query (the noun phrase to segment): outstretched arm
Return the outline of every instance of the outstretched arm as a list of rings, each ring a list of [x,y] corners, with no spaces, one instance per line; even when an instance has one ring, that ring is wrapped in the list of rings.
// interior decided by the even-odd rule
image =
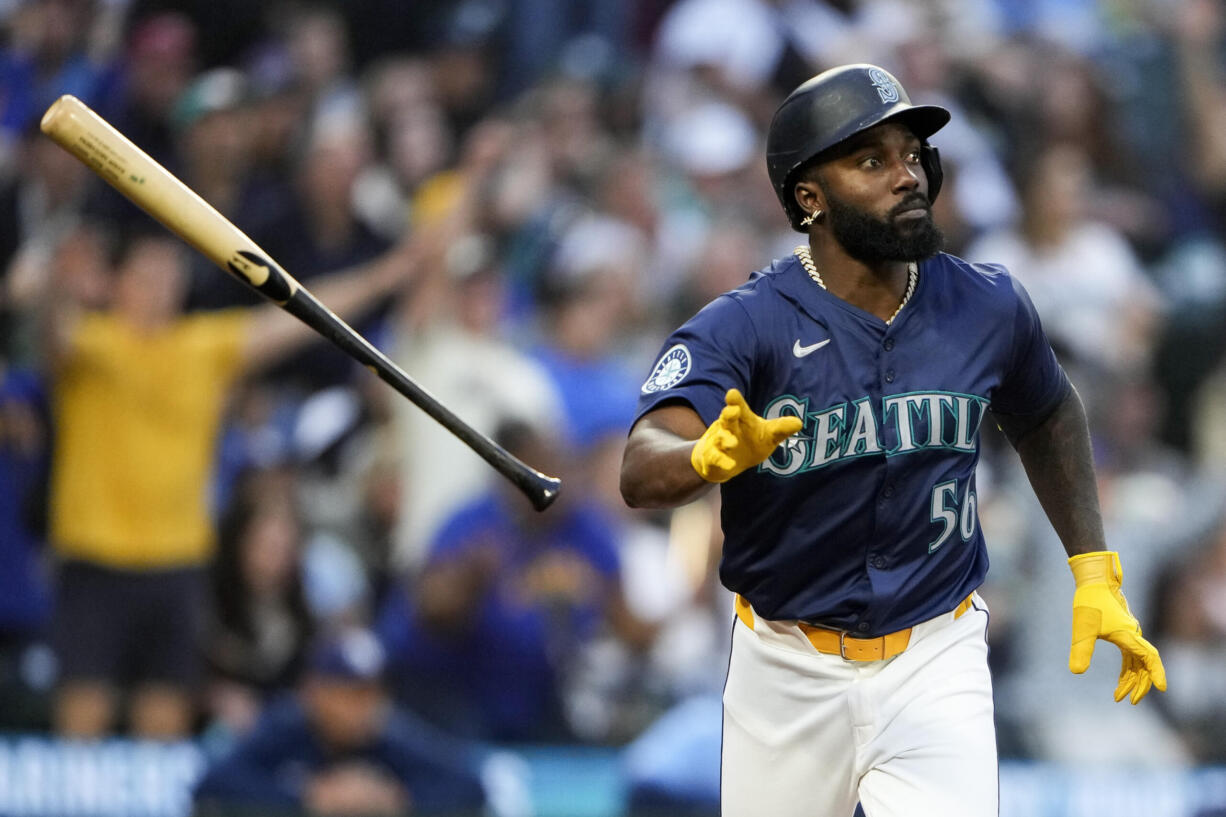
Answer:
[[[622,495],[629,507],[666,508],[685,504],[709,489],[712,484],[703,479],[692,466],[690,456],[695,442],[707,428],[697,413],[686,404],[670,404],[657,409],[644,416],[633,427],[624,450],[620,481]]]
[[[675,404],[659,408],[642,418],[632,431],[624,454],[621,481],[623,497],[631,507],[671,507],[691,501],[713,483],[722,483],[765,460],[783,440],[800,430],[803,421],[792,415],[767,420],[754,413],[738,390],[730,389],[725,396],[726,405],[713,423],[705,428],[699,415],[689,406]]]

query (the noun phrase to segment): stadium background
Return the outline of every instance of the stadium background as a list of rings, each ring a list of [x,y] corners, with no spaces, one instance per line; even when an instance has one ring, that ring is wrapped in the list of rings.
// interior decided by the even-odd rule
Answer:
[[[45,537],[45,485],[55,434],[45,397],[52,386],[39,333],[51,295],[105,308],[106,288],[71,243],[84,223],[120,233],[140,218],[37,133],[37,118],[60,93],[76,93],[181,176],[305,282],[410,242],[423,254],[419,272],[360,326],[423,383],[487,433],[519,429],[566,481],[565,502],[590,509],[619,556],[613,573],[626,610],[587,609],[545,666],[559,714],[548,730],[532,719],[466,735],[503,748],[504,813],[616,815],[644,786],[693,786],[697,803],[711,791],[730,604],[712,580],[716,509],[708,500],[670,514],[628,512],[616,496],[616,465],[639,385],[669,327],[795,243],[766,180],[761,141],[772,110],[792,86],[824,67],[857,60],[888,66],[916,100],[949,106],[955,119],[938,137],[948,177],[937,215],[955,255],[1004,263],[1025,282],[1090,412],[1109,542],[1125,554],[1127,594],[1167,663],[1171,689],[1133,709],[1111,703],[1115,657],[1103,649],[1086,678],[1066,673],[1069,579],[1055,539],[1002,440],[986,439],[979,506],[991,553],[992,656],[1002,757],[1002,814],[1042,817],[1108,813],[1206,817],[1226,811],[1226,496],[1226,14],[1215,0],[459,0],[356,0],[326,4],[96,0],[8,0],[0,5],[0,306],[3,316],[0,405],[0,721],[0,814],[181,813],[192,775],[247,722],[203,691],[197,729],[186,744],[107,743],[82,747],[49,735],[56,662],[46,637],[55,584]],[[374,380],[317,348],[242,383],[231,394],[211,489],[218,522],[239,502],[288,500],[292,563],[315,632],[343,623],[373,626],[395,659],[402,635],[394,610],[426,586],[447,589],[430,556],[451,514],[491,489],[486,467]],[[255,302],[200,258],[192,262],[188,307],[196,311]],[[573,566],[520,578],[573,603],[589,574]],[[429,688],[404,682],[397,696],[451,727]]]

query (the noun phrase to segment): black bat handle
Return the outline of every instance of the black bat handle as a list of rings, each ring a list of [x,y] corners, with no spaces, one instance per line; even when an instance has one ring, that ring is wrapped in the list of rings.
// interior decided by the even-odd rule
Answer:
[[[283,308],[333,343],[348,355],[367,367],[472,449],[525,495],[537,511],[543,511],[557,498],[562,481],[535,470],[488,437],[467,424],[409,376],[402,369],[321,303],[300,284],[282,303]]]

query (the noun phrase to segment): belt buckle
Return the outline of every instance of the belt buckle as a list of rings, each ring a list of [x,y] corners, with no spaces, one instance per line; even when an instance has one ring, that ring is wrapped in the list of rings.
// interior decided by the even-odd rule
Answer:
[[[845,641],[847,636],[847,632],[843,630],[839,630],[839,650],[841,658],[845,660],[850,660],[846,654],[845,647]]]

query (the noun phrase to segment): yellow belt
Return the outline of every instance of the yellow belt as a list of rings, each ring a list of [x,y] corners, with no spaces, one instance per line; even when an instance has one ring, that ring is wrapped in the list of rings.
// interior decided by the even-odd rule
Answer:
[[[858,638],[850,636],[844,631],[826,628],[804,622],[797,622],[797,626],[806,636],[813,647],[820,653],[840,656],[847,660],[860,661],[875,661],[889,659],[903,652],[909,644],[912,627],[874,638]],[[738,593],[735,598],[735,608],[738,619],[752,630],[754,626],[754,614],[750,604]],[[972,596],[968,595],[954,610],[954,619],[958,618],[972,607]]]

